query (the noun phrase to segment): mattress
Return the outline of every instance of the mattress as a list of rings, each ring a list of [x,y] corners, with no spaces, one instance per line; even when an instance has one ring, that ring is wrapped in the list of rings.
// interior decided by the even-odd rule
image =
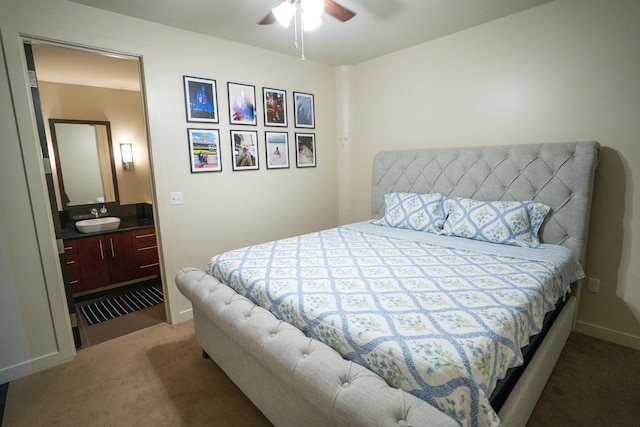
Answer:
[[[523,363],[521,348],[528,345],[530,336],[540,333],[545,315],[568,290],[571,283],[584,275],[571,251],[561,246],[543,245],[537,249],[509,246],[374,225],[369,221],[230,251],[213,257],[206,272],[284,320],[335,349],[346,359],[355,361],[381,376],[392,386],[403,389],[436,407],[463,425],[498,426],[500,421],[488,400],[497,383],[509,369]]]

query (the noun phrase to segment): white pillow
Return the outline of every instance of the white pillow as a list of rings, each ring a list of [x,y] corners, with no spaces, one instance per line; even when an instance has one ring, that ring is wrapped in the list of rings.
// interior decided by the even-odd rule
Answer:
[[[541,245],[537,234],[550,208],[542,203],[530,201],[495,201],[485,202],[460,197],[445,200],[445,207],[447,217],[443,229],[443,234],[502,244],[531,247],[537,247]]]
[[[373,221],[374,224],[399,228],[437,233],[441,233],[445,218],[444,202],[445,197],[439,193],[420,194],[414,193],[390,193],[385,195],[385,214],[383,218]]]

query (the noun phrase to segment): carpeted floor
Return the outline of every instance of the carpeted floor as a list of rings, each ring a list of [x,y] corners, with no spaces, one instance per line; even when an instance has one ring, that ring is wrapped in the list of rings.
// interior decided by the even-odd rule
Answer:
[[[3,427],[36,426],[205,426],[266,426],[270,425],[262,415],[211,360],[203,359],[201,350],[193,336],[193,322],[189,321],[173,326],[163,323],[84,349],[71,362],[12,381],[9,385]]]
[[[212,361],[203,359],[201,351],[193,336],[193,323],[189,321],[175,326],[163,323],[81,350],[73,361],[11,382],[9,386],[3,427],[31,426],[143,426],[267,426],[271,425]],[[636,426],[640,417],[640,352],[573,333],[529,423],[529,427],[546,426]]]
[[[640,351],[617,345],[581,334],[572,333],[562,353],[530,419],[527,427],[559,426],[640,427]]]

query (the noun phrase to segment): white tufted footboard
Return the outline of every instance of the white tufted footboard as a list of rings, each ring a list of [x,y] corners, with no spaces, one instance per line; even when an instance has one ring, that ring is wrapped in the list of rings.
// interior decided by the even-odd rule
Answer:
[[[191,301],[193,306],[196,337],[200,345],[275,426],[459,426],[455,421],[423,401],[401,390],[391,387],[379,376],[357,364],[344,359],[335,351],[324,344],[307,337],[299,329],[279,320],[266,310],[257,306],[211,276],[196,268],[184,268],[176,275],[176,282],[180,291]]]

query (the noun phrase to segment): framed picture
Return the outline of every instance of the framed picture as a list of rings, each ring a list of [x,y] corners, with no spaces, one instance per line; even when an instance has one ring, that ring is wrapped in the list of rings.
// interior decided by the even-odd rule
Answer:
[[[218,123],[219,121],[217,102],[216,80],[212,80],[187,76],[184,76],[184,86],[187,122]]]
[[[267,165],[267,169],[289,168],[288,136],[288,132],[275,132],[265,131],[265,141]]]
[[[296,165],[298,168],[309,167],[316,167],[316,153],[315,134],[311,133],[295,133],[296,157]]]
[[[257,131],[247,131],[231,130],[232,159],[234,171],[241,170],[255,170],[259,169],[258,147],[258,135]]]
[[[188,134],[191,169],[192,173],[221,171],[220,143],[219,132],[217,129],[191,129],[187,129]]]
[[[230,124],[253,125],[257,125],[256,113],[255,86],[247,85],[228,82],[228,91],[230,115]]]
[[[270,126],[287,127],[287,114],[286,91],[277,89],[267,88],[263,88],[263,100],[264,120],[265,126]]]
[[[295,127],[302,128],[315,128],[314,111],[314,95],[305,93],[294,92],[294,103],[295,123]]]

